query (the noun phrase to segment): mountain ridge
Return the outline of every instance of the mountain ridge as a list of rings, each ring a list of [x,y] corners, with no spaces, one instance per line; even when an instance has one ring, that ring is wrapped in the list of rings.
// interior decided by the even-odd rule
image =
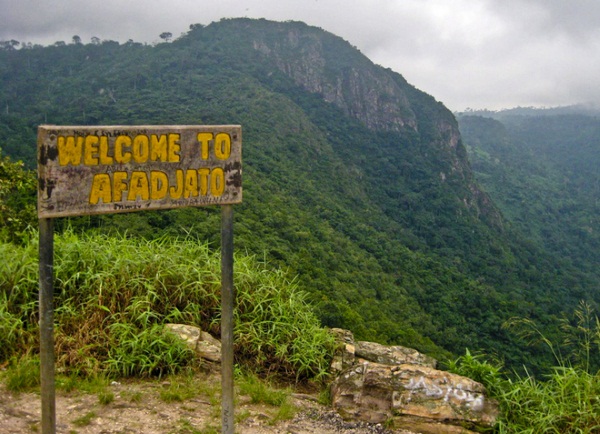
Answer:
[[[244,203],[236,208],[236,248],[252,252],[296,276],[310,296],[324,325],[351,329],[359,339],[411,346],[443,359],[468,347],[499,354],[515,367],[533,356],[540,367],[552,356],[544,353],[533,355],[501,326],[511,316],[531,316],[545,319],[571,306],[573,294],[561,292],[554,259],[516,236],[489,195],[477,185],[454,116],[443,104],[406,82],[400,74],[375,65],[343,39],[302,23],[278,23],[265,20],[227,19],[206,26],[192,25],[189,32],[173,42],[149,46],[111,41],[0,52],[0,105],[7,108],[0,116],[0,147],[7,153],[32,163],[35,153],[35,127],[41,123],[96,125],[103,124],[242,124],[244,137]],[[218,214],[211,209],[189,209],[160,212],[101,216],[67,222],[83,230],[117,231],[145,237],[190,235],[218,244]]]
[[[430,96],[412,86],[398,73],[374,64],[346,41],[321,29],[312,27],[300,22],[279,23],[266,21],[268,29],[253,33],[248,45],[274,63],[281,72],[293,79],[295,83],[309,92],[319,95],[325,102],[334,104],[347,115],[362,122],[368,129],[410,134],[428,134],[430,142],[436,145],[440,151],[447,154],[450,163],[440,177],[456,175],[468,182],[468,191],[462,199],[466,206],[474,208],[477,213],[489,215],[489,221],[501,227],[501,218],[484,192],[480,190],[473,180],[456,121],[450,110]],[[252,20],[223,20],[219,24],[243,26]],[[413,108],[414,101],[428,99],[427,103]],[[435,125],[428,125],[426,118],[436,119]]]

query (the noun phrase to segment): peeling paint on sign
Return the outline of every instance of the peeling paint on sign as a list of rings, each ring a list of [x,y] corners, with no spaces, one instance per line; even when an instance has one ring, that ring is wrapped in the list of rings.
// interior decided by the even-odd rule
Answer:
[[[242,202],[241,126],[235,125],[211,126],[106,126],[82,127],[45,125],[38,128],[38,214],[40,218],[111,213],[196,206],[234,204]]]

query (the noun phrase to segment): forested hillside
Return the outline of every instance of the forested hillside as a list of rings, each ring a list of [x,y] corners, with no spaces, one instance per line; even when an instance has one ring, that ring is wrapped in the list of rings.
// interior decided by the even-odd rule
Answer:
[[[565,284],[571,292],[585,281],[592,289],[592,298],[596,300],[593,289],[594,281],[597,290],[600,272],[600,168],[600,120],[597,113],[583,107],[539,110],[526,109],[497,112],[465,113],[458,117],[461,131],[477,178],[512,225],[537,244],[561,258],[563,267],[575,268],[580,275],[576,280],[571,272],[565,276]]]
[[[173,42],[151,46],[130,42],[100,41],[25,48],[0,51],[0,146],[3,155],[23,160],[29,168],[35,168],[37,125],[241,124],[243,129],[243,162],[244,204],[235,207],[235,245],[238,250],[250,252],[298,277],[298,285],[309,293],[323,325],[352,329],[358,338],[408,345],[438,357],[462,353],[465,347],[498,355],[510,365],[542,366],[552,361],[548,353],[526,347],[501,325],[512,316],[532,317],[550,329],[556,316],[573,308],[581,298],[593,300],[599,277],[548,247],[529,229],[525,238],[499,197],[498,203],[507,220],[474,178],[454,115],[438,101],[410,85],[400,74],[373,64],[347,42],[320,29],[294,22],[276,23],[263,20],[234,19],[203,26],[192,25],[189,32]],[[84,231],[124,232],[133,237],[181,236],[190,234],[218,245],[219,211],[205,208],[58,220],[58,229],[71,226]]]

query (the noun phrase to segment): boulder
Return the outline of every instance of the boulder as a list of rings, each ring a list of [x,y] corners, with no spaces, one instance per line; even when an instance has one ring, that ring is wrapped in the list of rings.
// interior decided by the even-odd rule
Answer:
[[[165,329],[181,339],[183,341],[195,352],[197,356],[208,361],[220,363],[221,357],[221,342],[208,333],[203,331],[198,327],[182,324],[165,324]]]
[[[498,414],[498,404],[486,396],[485,386],[468,378],[435,369],[438,361],[413,349],[400,346],[387,346],[371,342],[355,341],[351,332],[341,329],[330,329],[338,344],[330,370],[336,377],[331,386],[332,403],[335,410],[346,419],[391,424],[396,428],[427,434],[470,433],[474,430],[485,429],[494,425]]]
[[[335,379],[332,385],[332,397],[333,407],[345,418],[362,420],[374,423],[391,422],[397,428],[409,428],[414,431],[430,434],[461,432],[468,433],[468,428],[491,427],[495,422],[498,412],[498,407],[496,402],[486,397],[483,385],[465,377],[438,370],[428,366],[408,364],[388,365],[366,361],[353,366]]]

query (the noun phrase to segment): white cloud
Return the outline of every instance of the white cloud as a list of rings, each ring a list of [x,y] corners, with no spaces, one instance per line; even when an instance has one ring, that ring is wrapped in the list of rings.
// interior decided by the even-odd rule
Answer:
[[[132,0],[125,2],[121,0],[55,0],[0,0],[0,40],[12,39],[47,44],[60,40],[68,42],[77,34],[86,42],[93,36],[125,42],[129,39],[150,43],[159,41],[159,34],[166,31],[177,37],[195,23],[207,24],[225,17],[265,18],[279,21],[296,20],[320,27],[349,41],[375,62],[401,73],[410,82],[455,110],[471,107],[503,108],[518,105],[560,105],[589,101],[600,102],[600,42],[600,2],[592,0],[365,0]]]

